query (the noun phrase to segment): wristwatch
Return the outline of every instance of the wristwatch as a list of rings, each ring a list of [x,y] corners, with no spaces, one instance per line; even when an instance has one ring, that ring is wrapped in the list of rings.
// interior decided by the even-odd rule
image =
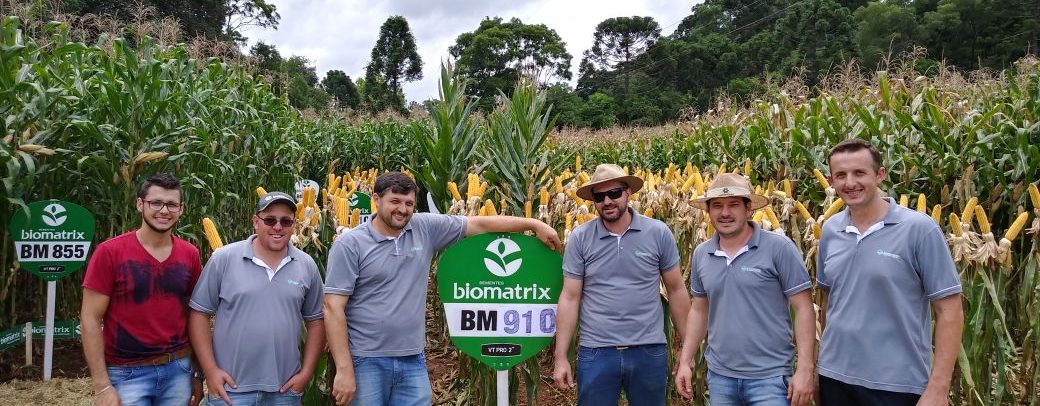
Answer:
[[[198,380],[204,380],[205,378],[204,374],[199,370],[193,370],[191,374],[192,378]]]

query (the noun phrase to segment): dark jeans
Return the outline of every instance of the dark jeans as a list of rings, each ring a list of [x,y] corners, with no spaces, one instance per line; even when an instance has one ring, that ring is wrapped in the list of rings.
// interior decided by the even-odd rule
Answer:
[[[866,388],[861,386],[849,384],[820,375],[819,380],[819,386],[822,406],[915,406],[921,395],[910,393],[893,392]]]
[[[668,348],[663,344],[633,346],[588,348],[590,347],[579,347],[577,359],[578,406],[600,406],[617,405],[623,389],[630,406],[664,406],[665,402],[668,376]]]

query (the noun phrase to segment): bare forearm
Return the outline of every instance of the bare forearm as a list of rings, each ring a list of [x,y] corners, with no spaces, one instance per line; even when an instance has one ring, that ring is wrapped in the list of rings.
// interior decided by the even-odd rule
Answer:
[[[94,392],[99,391],[111,383],[107,373],[106,362],[104,356],[104,342],[102,333],[100,320],[94,317],[83,315],[81,318],[81,328],[82,342],[85,359],[89,368]]]
[[[320,319],[306,322],[307,334],[301,369],[309,374],[313,374],[318,359],[325,344],[325,336],[326,334],[323,320]]]
[[[705,340],[707,325],[707,308],[706,299],[700,298],[694,298],[691,304],[691,309],[687,316],[685,337],[683,338],[679,362],[682,365],[691,365],[700,345]]]
[[[212,339],[212,334],[210,326],[210,315],[192,310],[189,316],[189,335],[191,342],[193,352],[202,370],[208,374],[217,368],[214,355]]]
[[[797,355],[797,364],[799,370],[806,368],[815,369],[816,328],[815,321],[815,311],[811,303],[807,305],[796,309],[795,316],[795,336]]]
[[[954,367],[961,343],[964,318],[960,296],[958,295],[950,300],[944,299],[944,305],[936,306],[936,312],[935,351],[931,374],[927,385],[932,386],[937,385],[945,391],[950,389]]]
[[[684,287],[680,287],[677,289],[670,289],[668,303],[671,316],[673,322],[679,335],[679,340],[682,342],[687,332],[686,328],[689,312],[690,314],[690,299]]]
[[[579,302],[579,298],[561,298],[557,311],[557,323],[556,340],[554,348],[554,357],[561,359],[566,359],[569,351],[571,342],[576,329],[577,317]]]
[[[344,310],[342,306],[330,306],[326,305],[324,310],[325,314],[324,323],[326,338],[330,353],[338,369],[342,370],[347,369],[352,370],[353,363],[349,345],[347,322]]]

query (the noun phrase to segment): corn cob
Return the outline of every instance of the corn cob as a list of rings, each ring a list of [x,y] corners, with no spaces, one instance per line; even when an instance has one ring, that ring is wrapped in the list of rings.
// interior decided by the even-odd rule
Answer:
[[[452,181],[447,182],[447,187],[449,191],[453,201],[461,201],[462,199],[461,195],[459,191],[456,183]]]
[[[202,224],[205,236],[209,244],[211,249],[215,251],[220,248],[224,245],[218,232],[213,221],[208,217],[202,218]]]
[[[1013,242],[1021,232],[1024,228],[1029,218],[1029,212],[1021,212],[1017,217],[1005,234],[1004,239]]]
[[[1030,196],[1032,204],[1035,209],[1040,209],[1040,191],[1035,183],[1030,183],[1028,188],[1028,192]]]
[[[975,214],[976,220],[979,225],[979,230],[984,234],[991,233],[991,228],[987,216],[985,212],[981,206],[975,205]]]
[[[922,193],[918,194],[916,209],[918,212],[925,213],[927,212],[927,204],[925,195]]]
[[[750,159],[746,159],[744,163],[743,172],[744,176],[749,177],[750,177],[752,167],[752,163]]]
[[[532,217],[532,203],[530,200],[526,200],[528,201],[525,201],[524,210],[524,215],[527,219]]]
[[[936,223],[940,223],[941,221],[942,213],[942,209],[940,204],[936,204],[935,206],[934,204],[931,214],[931,216]]]
[[[829,182],[819,169],[818,169],[813,168],[813,173],[819,183],[823,189],[831,188],[830,187]]]
[[[962,226],[970,226],[970,225],[975,214],[975,210],[978,201],[976,197],[972,197],[966,204],[961,216]]]
[[[823,216],[825,220],[837,213],[844,208],[845,204],[842,198],[838,198],[833,202],[829,208],[825,211]]]
[[[643,215],[647,217],[653,218],[654,214],[655,214],[653,209],[651,208],[647,208],[646,210],[645,208]]]
[[[550,203],[550,199],[549,194],[545,187],[541,187],[539,193],[539,204],[542,205],[547,205]]]
[[[782,183],[783,183],[783,190],[785,194],[789,197],[794,198],[793,191],[793,187],[792,182],[788,179],[784,179]]]
[[[800,213],[804,220],[808,220],[813,218],[812,217],[806,207],[799,201],[795,201],[795,206],[799,213]]]
[[[719,168],[716,175],[724,173],[726,173],[726,165],[727,164],[723,163],[719,166]]]
[[[267,193],[267,191],[262,187],[258,186],[256,189],[256,194],[257,192],[258,197],[261,197]]]
[[[909,204],[908,198],[909,200],[908,195],[904,194],[903,193],[900,197],[899,201],[899,205],[903,207],[908,207],[908,202]]]
[[[774,229],[780,228],[780,221],[772,209],[772,207],[767,205],[764,209],[765,214],[767,219],[769,220],[772,225]]]

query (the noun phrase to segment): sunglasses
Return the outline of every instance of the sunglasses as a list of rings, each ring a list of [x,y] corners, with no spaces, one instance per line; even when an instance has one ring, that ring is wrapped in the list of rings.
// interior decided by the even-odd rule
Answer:
[[[296,220],[292,218],[287,218],[265,217],[258,217],[266,226],[271,227],[276,226],[274,225],[279,224],[283,227],[289,227],[293,226]]]
[[[603,202],[607,196],[613,200],[619,199],[623,194],[626,188],[620,187],[601,192],[592,192],[593,201],[597,203]]]

